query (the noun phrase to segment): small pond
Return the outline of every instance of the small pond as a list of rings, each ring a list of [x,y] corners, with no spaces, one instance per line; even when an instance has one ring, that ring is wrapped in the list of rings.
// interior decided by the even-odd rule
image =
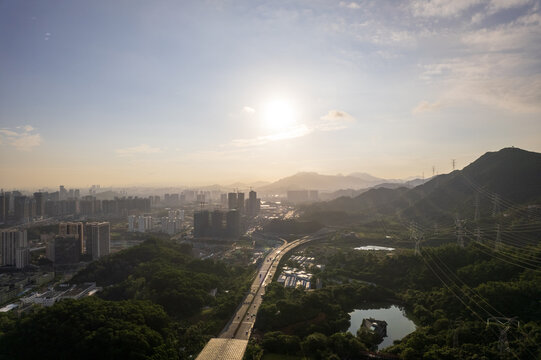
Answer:
[[[351,319],[348,331],[356,336],[357,331],[361,325],[364,318],[373,318],[379,320],[383,320],[387,322],[387,335],[378,346],[378,350],[385,348],[392,345],[394,340],[399,340],[417,329],[412,320],[407,318],[403,309],[395,305],[391,305],[385,308],[362,309],[362,310],[357,309],[350,313]]]
[[[356,250],[373,251],[392,251],[396,249],[390,247],[386,247],[371,245],[367,245],[369,246],[362,246],[353,248]]]

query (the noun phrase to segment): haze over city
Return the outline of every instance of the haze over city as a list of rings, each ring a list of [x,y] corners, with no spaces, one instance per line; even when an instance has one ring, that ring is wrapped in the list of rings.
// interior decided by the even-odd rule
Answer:
[[[0,5],[0,144],[1,186],[5,188],[67,185],[84,186],[95,183],[110,185],[187,185],[276,180],[303,170],[327,174],[366,172],[382,178],[406,178],[432,175],[432,165],[440,173],[452,171],[451,159],[456,159],[460,169],[487,151],[513,146],[540,152],[541,66],[539,1],[521,0],[509,1],[467,0],[463,1],[406,1],[283,1],[277,2],[229,1],[117,1],[3,1]]]
[[[540,360],[541,350],[541,0],[0,0],[0,360],[116,359],[183,360]]]

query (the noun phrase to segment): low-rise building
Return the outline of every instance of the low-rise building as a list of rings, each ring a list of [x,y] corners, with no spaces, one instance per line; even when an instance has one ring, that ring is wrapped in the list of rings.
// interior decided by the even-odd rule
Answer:
[[[52,289],[50,289],[42,293],[33,293],[26,297],[20,299],[23,304],[36,304],[44,306],[51,306],[58,301],[65,299],[79,299],[84,297],[93,295],[93,294],[100,289],[96,287],[96,283],[86,283],[77,285],[62,284]]]

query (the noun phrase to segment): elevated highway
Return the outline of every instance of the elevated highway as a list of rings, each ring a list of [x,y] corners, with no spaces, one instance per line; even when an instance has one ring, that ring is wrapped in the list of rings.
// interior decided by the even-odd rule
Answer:
[[[283,256],[295,248],[308,242],[326,237],[330,233],[335,231],[323,229],[312,235],[306,236],[288,243],[287,242],[272,251],[267,256],[258,271],[248,293],[229,322],[220,334],[218,338],[212,338],[195,360],[241,360],[243,356],[254,325],[256,320],[256,315],[263,300],[262,298],[265,293],[265,288],[272,280],[277,269],[279,263]]]

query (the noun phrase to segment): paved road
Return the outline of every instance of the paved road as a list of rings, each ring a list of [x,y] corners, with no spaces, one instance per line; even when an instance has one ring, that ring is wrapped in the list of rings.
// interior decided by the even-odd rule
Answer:
[[[294,248],[307,242],[327,236],[333,230],[324,229],[312,235],[306,236],[291,242],[285,244],[274,250],[266,257],[257,274],[251,286],[250,291],[244,299],[242,304],[239,308],[230,322],[218,337],[223,338],[231,338],[248,340],[255,322],[258,310],[262,302],[262,298],[265,293],[265,286],[271,282],[277,269],[282,256]]]
[[[239,357],[216,357],[216,347],[224,352],[231,347],[239,348],[241,342],[236,342],[232,343],[227,339],[235,339],[244,341],[246,345],[249,339],[256,319],[257,312],[262,302],[262,297],[265,292],[265,286],[272,281],[278,265],[283,255],[294,248],[307,242],[325,237],[332,230],[323,230],[313,235],[304,237],[288,243],[285,243],[278,248],[273,250],[264,260],[252,284],[249,292],[246,296],[229,323],[219,336],[219,339],[212,339],[198,356],[196,360],[219,359],[241,359],[245,350],[235,352]]]
[[[249,292],[243,300],[242,304],[237,311],[228,325],[219,336],[221,338],[233,338],[246,340],[249,339],[251,331],[255,322],[257,312],[262,301],[262,295],[264,295],[266,285],[271,282],[279,262],[285,252],[306,241],[305,239],[299,239],[292,242],[284,244],[278,248],[273,250],[264,260],[250,288]]]

